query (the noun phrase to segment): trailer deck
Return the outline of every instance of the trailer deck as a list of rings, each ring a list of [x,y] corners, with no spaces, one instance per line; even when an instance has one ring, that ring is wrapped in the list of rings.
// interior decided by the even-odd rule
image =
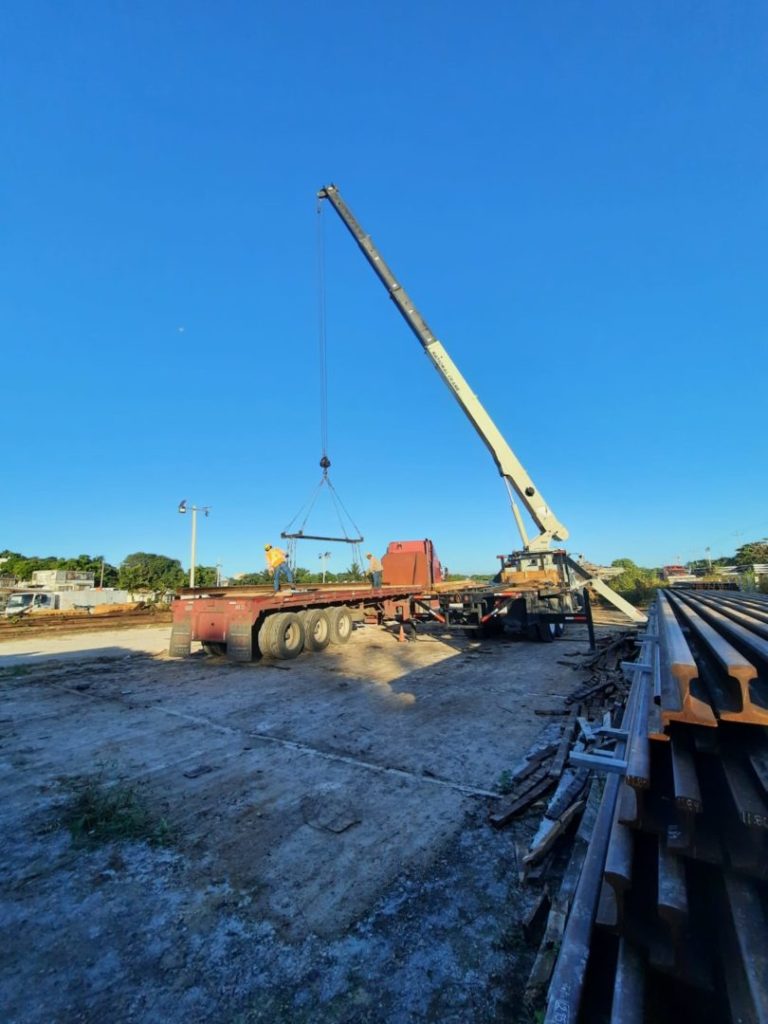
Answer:
[[[584,613],[564,607],[561,593],[554,587],[551,592],[501,584],[470,583],[452,587],[442,583],[431,586],[386,585],[376,589],[361,583],[339,585],[334,583],[277,591],[268,586],[183,589],[173,607],[173,625],[168,653],[175,658],[190,655],[192,641],[200,641],[208,654],[227,655],[231,660],[245,662],[261,656],[290,660],[302,652],[323,650],[330,644],[346,644],[356,621],[406,623],[414,621],[438,621],[448,630],[485,635],[513,631],[536,640],[549,641],[562,634],[566,622],[589,622],[589,597],[583,596]]]
[[[422,588],[417,586],[385,586],[376,590],[369,585],[356,583],[347,585],[318,585],[275,592],[271,587],[232,587],[194,590],[187,588],[181,591],[179,599],[173,606],[173,624],[169,649],[170,656],[179,657],[190,655],[192,641],[200,641],[209,653],[225,654],[234,661],[249,661],[259,654],[284,659],[296,657],[303,650],[322,650],[330,644],[345,644],[351,635],[354,620],[380,622],[390,620],[404,622],[412,617],[414,599],[422,595]]]

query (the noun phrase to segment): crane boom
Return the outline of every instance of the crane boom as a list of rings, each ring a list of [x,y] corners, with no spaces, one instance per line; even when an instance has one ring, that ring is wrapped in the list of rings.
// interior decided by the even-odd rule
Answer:
[[[546,551],[553,540],[564,542],[569,536],[567,528],[558,520],[534,485],[532,480],[441,343],[434,335],[403,287],[397,280],[376,248],[370,236],[365,233],[342,198],[337,187],[331,183],[319,190],[317,198],[329,201],[356,242],[445,383],[452,392],[492,456],[507,486],[516,520],[526,551]],[[540,531],[538,536],[529,538],[519,511],[514,500],[513,491],[517,495]]]

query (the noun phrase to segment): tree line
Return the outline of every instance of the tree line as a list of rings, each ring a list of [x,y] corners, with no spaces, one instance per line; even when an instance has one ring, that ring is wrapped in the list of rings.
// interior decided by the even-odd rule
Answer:
[[[0,554],[0,577],[9,577],[17,581],[29,581],[36,570],[62,569],[94,573],[95,586],[116,587],[130,591],[150,591],[158,593],[176,590],[188,584],[188,573],[178,560],[160,554],[137,552],[130,554],[116,567],[100,555],[82,554],[74,558],[28,556],[5,549]],[[610,563],[615,567],[621,567],[624,571],[610,581],[612,587],[633,602],[640,603],[650,600],[658,587],[665,586],[661,568],[645,568],[624,557]],[[768,563],[768,539],[744,543],[732,556],[693,560],[687,564],[689,571],[707,571],[721,565],[743,566]],[[325,582],[357,582],[366,577],[358,562],[353,562],[346,570],[338,573],[325,572]],[[244,574],[231,581],[234,585],[267,585],[272,578],[266,569]],[[196,587],[211,587],[217,583],[217,568],[198,564],[195,569]],[[324,575],[298,566],[294,571],[295,582],[302,585],[321,583]],[[447,578],[462,579],[467,577],[452,574]],[[475,576],[479,580],[487,577]]]
[[[18,582],[31,581],[33,572],[45,570],[66,570],[93,573],[95,586],[130,590],[150,590],[154,592],[176,589],[187,582],[187,575],[179,560],[162,555],[143,552],[130,553],[118,566],[109,563],[103,556],[83,554],[73,558],[29,556],[7,550],[0,552],[0,576],[10,578]],[[216,571],[215,567],[199,566],[195,571],[203,586],[216,583]]]
[[[69,570],[94,573],[95,586],[114,587],[131,591],[150,591],[158,593],[176,590],[188,584],[188,571],[183,568],[180,561],[161,554],[138,552],[130,554],[117,566],[107,562],[103,556],[83,554],[73,558],[29,556],[7,550],[0,552],[0,576],[18,581],[31,581],[33,572],[41,570]],[[337,573],[325,572],[325,582],[355,582],[364,579],[363,569],[354,561],[345,571]],[[215,566],[196,565],[195,570],[195,583],[197,587],[216,586],[218,574]],[[272,583],[272,576],[265,570],[243,574],[230,582],[236,585],[263,585]],[[294,571],[294,580],[301,585],[323,582],[323,574],[298,566]]]
[[[611,562],[612,567],[621,567],[625,571],[608,581],[611,587],[633,603],[644,604],[652,600],[657,589],[669,585],[662,575],[662,567],[646,568],[638,566],[631,559],[621,558]],[[739,547],[731,557],[722,556],[712,559],[699,559],[688,562],[685,567],[691,572],[696,572],[704,575],[713,574],[718,566],[732,565],[746,567],[742,586],[754,588],[754,579],[746,571],[747,566],[768,563],[768,539],[746,542]]]

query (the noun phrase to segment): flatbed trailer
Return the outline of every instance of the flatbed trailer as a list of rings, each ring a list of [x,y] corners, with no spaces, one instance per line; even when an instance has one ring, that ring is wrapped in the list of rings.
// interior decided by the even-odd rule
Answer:
[[[350,585],[329,584],[276,592],[270,586],[182,589],[172,607],[173,621],[169,653],[176,658],[190,655],[192,641],[200,641],[208,654],[227,655],[232,661],[247,662],[259,657],[290,659],[304,651],[321,651],[329,645],[348,642],[356,621],[402,623],[436,621],[445,629],[478,637],[510,632],[547,642],[562,634],[566,622],[587,622],[592,630],[588,594],[583,594],[584,606],[577,611],[565,606],[556,587],[549,596],[539,589],[526,591],[502,585],[484,584],[450,586],[447,582],[425,586],[385,585],[379,589],[358,582]]]
[[[270,586],[182,589],[172,607],[173,621],[169,651],[171,656],[182,657],[190,654],[192,641],[200,641],[209,654],[225,654],[233,661],[248,662],[259,656],[287,659],[295,657],[303,650],[322,650],[330,644],[345,644],[351,635],[354,621],[382,622],[389,620],[404,622],[413,617],[418,598],[423,598],[423,586],[384,586],[376,589],[363,582],[346,585],[329,584],[276,592]]]

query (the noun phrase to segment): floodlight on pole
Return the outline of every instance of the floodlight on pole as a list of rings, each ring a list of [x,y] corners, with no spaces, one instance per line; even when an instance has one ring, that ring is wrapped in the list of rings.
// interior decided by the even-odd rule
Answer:
[[[326,551],[318,555],[318,557],[321,561],[322,583],[325,584],[326,580],[326,562],[331,556],[330,552]]]
[[[179,514],[184,514],[189,510],[191,513],[191,550],[189,580],[189,587],[194,589],[195,583],[196,543],[196,527],[197,512],[202,510],[207,518],[211,507],[209,506],[198,507],[194,505],[188,508],[188,501],[185,499],[179,503],[178,510]]]

